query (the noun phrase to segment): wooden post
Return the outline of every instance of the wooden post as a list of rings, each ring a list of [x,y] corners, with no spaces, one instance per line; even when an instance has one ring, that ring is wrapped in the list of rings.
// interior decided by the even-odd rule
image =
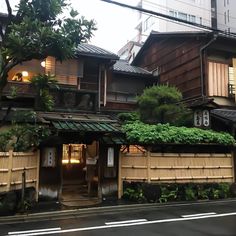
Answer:
[[[235,155],[235,151],[231,151],[231,158],[232,164],[232,168],[231,172],[233,176],[233,182],[235,182],[236,168],[235,164],[236,164],[235,160],[236,156]]]
[[[9,158],[8,162],[9,160],[8,165],[8,178],[7,187],[7,191],[10,191],[11,185],[11,177],[12,173],[13,161],[13,150],[9,150]]]
[[[120,152],[119,153],[118,169],[118,199],[122,199],[121,198],[123,194],[123,188],[122,173],[122,162],[121,158],[122,160],[122,155],[124,155]]]
[[[39,149],[36,153],[37,163],[37,167],[36,172],[37,170],[36,177],[36,181],[37,179],[36,184],[36,195],[35,199],[37,203],[38,202],[39,192],[39,178],[40,164],[40,153]]]
[[[151,168],[150,170],[151,165],[150,167],[150,162],[151,154],[150,156],[151,153],[149,148],[148,147],[147,154],[147,179],[149,184],[151,181],[150,174],[150,172]]]
[[[22,181],[21,196],[21,203],[22,209],[24,212],[25,208],[25,203],[24,205],[25,195],[26,181],[26,173],[25,170],[22,174]]]

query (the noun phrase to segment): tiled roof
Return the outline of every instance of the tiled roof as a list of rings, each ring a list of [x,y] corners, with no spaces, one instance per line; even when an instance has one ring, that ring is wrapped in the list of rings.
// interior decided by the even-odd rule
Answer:
[[[116,62],[113,66],[113,71],[116,72],[126,73],[130,74],[141,75],[147,75],[151,76],[152,74],[152,73],[139,67],[133,66],[129,64],[126,60],[120,60]]]
[[[82,43],[83,44],[79,44],[76,50],[76,54],[79,56],[87,56],[99,58],[103,58],[108,59],[117,60],[120,58],[117,55],[111,52],[96,46],[88,44]]]
[[[211,111],[211,115],[212,114],[226,120],[228,120],[232,122],[236,122],[236,110],[222,109],[215,109]]]
[[[61,131],[74,131],[93,132],[120,132],[120,128],[119,130],[115,125],[115,124],[103,122],[94,122],[96,121],[90,122],[82,121],[78,122],[70,121],[52,121],[53,126],[58,130]]]
[[[121,127],[117,120],[115,120],[110,117],[106,115],[90,114],[63,113],[49,112],[48,113],[38,112],[38,116],[43,123],[50,123],[54,126],[53,127],[60,131],[69,132],[76,132],[80,131],[87,132],[112,132],[121,133]]]

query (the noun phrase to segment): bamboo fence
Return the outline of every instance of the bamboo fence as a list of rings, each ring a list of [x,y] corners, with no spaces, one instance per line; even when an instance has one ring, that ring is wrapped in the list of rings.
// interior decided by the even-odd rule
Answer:
[[[26,178],[26,187],[34,187],[36,191],[36,200],[38,200],[39,177],[39,163],[40,159],[39,152],[14,152],[10,150],[9,152],[0,152],[0,192],[7,192],[11,190],[18,190],[22,188],[22,173],[25,172]]]
[[[147,152],[134,154],[130,153],[120,153],[119,164],[118,193],[119,199],[123,194],[123,181],[133,182],[164,183],[184,183],[193,182],[191,183],[234,182],[235,177],[234,174],[234,161],[233,154],[229,153],[222,154],[210,153],[153,153],[146,151]]]

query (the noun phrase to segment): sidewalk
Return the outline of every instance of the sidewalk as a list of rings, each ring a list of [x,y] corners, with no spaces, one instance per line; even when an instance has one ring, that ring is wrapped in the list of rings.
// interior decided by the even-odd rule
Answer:
[[[18,223],[22,222],[42,220],[52,219],[57,219],[65,217],[73,217],[73,216],[93,214],[95,212],[107,212],[112,211],[112,209],[116,208],[120,210],[127,209],[127,206],[137,205],[141,206],[142,204],[133,203],[122,200],[107,200],[94,205],[89,206],[85,205],[77,207],[69,207],[62,204],[56,201],[43,201],[39,202],[31,209],[27,210],[23,213],[17,213],[14,215],[10,215],[0,216],[0,225],[3,224]]]
[[[181,206],[201,204],[213,204],[221,202],[235,202],[236,199],[232,198],[233,199],[219,200],[212,200],[188,202],[180,202],[158,203],[150,203],[140,204],[128,202],[121,200],[114,201],[101,203],[97,206],[80,208],[74,209],[65,209],[59,204],[55,202],[39,203],[37,208],[25,214],[18,214],[11,216],[6,216],[0,217],[0,225],[5,224],[9,224],[27,222],[31,222],[51,220],[63,219],[83,217],[95,214],[95,215],[114,212],[121,211],[129,211],[140,209],[144,209],[156,207],[157,208],[177,206]]]
[[[106,201],[96,205],[90,206],[84,206],[79,208],[73,207],[66,207],[58,202],[39,202],[33,209],[29,210],[25,213],[16,213],[15,215],[7,216],[0,216],[0,225],[5,224],[10,224],[24,222],[31,222],[41,220],[58,219],[75,217],[89,215],[96,213],[96,214],[114,211],[123,211],[128,209],[126,208],[132,208],[134,209],[138,207],[142,207],[153,206],[153,204],[140,204],[129,202],[122,200],[112,200],[110,201]]]

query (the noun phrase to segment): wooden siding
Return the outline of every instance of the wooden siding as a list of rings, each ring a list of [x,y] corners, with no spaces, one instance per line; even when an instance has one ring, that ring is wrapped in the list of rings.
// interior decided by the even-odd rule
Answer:
[[[127,103],[117,102],[113,102],[107,101],[106,105],[104,109],[105,110],[113,110],[120,111],[118,110],[123,111],[131,111],[135,109],[136,109],[137,106],[136,103]]]
[[[229,75],[229,68],[228,64],[226,64],[208,61],[208,90],[209,96],[219,96],[228,97],[228,93]]]
[[[194,39],[173,39],[168,39],[162,40],[153,43],[151,46],[144,51],[143,56],[140,60],[140,62],[136,64],[150,71],[154,70],[158,68],[160,76],[160,83],[167,83],[174,86],[178,87],[183,94],[184,99],[192,97],[200,96],[201,87],[200,80],[201,75],[200,64],[200,49],[202,44],[198,41]]]
[[[1,152],[0,155],[0,192],[6,192],[12,190],[17,190],[21,189],[22,185],[22,174],[25,170],[26,176],[26,187],[35,187],[36,191],[36,199],[38,195],[39,177],[39,152],[31,152],[27,153],[21,152],[16,152],[10,151],[8,152]]]
[[[118,184],[119,190],[119,197],[122,197],[123,187],[123,181],[127,181],[131,182],[133,181],[153,183],[186,183],[190,182],[194,183],[223,182],[234,182],[234,166],[233,155],[230,153],[220,154],[212,153],[152,153],[148,151],[144,153],[121,153],[119,161],[119,180]]]
[[[75,86],[77,85],[78,69],[78,61],[74,59],[70,59],[62,62],[56,61],[55,68],[56,80],[57,78],[58,83],[62,84],[75,85]]]

